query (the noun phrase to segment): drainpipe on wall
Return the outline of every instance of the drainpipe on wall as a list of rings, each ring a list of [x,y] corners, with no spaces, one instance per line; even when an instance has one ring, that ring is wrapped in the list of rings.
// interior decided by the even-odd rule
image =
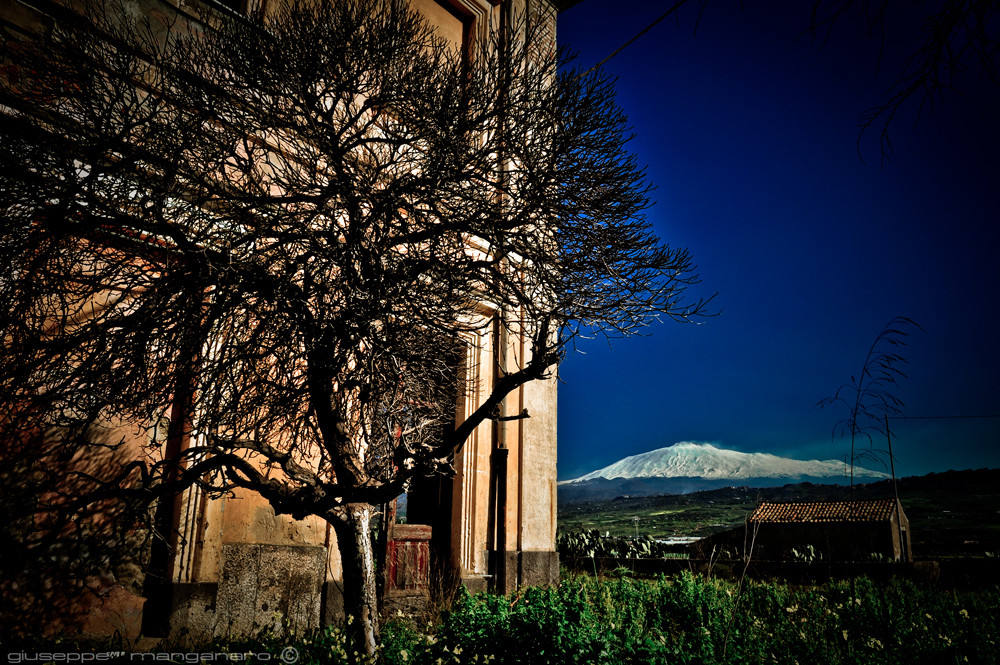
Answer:
[[[509,451],[506,446],[506,423],[499,417],[493,424],[493,450],[491,454],[491,472],[495,494],[495,508],[494,521],[496,534],[494,544],[495,567],[494,590],[505,595],[507,591],[507,477]],[[506,372],[507,341],[503,309],[497,312],[494,327],[494,387],[502,372]],[[500,7],[500,48],[505,51],[510,38],[511,4],[510,0],[504,0]],[[500,402],[498,415],[502,417],[507,414],[507,396]],[[501,155],[501,173],[506,174],[507,165],[505,156]],[[501,132],[505,121],[501,117]],[[498,203],[503,209],[504,203],[502,199]]]
[[[151,539],[150,556],[143,587],[143,596],[147,598],[143,606],[141,632],[150,636],[165,636],[169,633],[174,604],[175,578],[177,571],[176,556],[183,537],[180,532],[184,490],[172,496],[159,496],[153,520],[154,532]],[[196,381],[205,340],[203,334],[196,335],[183,346],[177,368],[176,391],[171,404],[167,437],[161,459],[174,461],[174,466],[168,470],[166,482],[176,482],[182,478],[181,456],[189,447],[194,416]],[[206,290],[203,303],[211,302],[211,292]],[[196,327],[192,332],[203,333]]]
[[[158,499],[153,522],[154,533],[151,541],[149,562],[144,583],[143,594],[147,599],[143,607],[141,632],[150,636],[167,636],[173,604],[172,584],[173,572],[173,558],[178,546],[177,538],[183,492],[173,496],[163,496]],[[185,387],[181,394],[176,396],[171,409],[168,433],[162,456],[166,460],[178,460],[181,454],[189,445],[188,429],[193,399],[193,380],[185,376],[177,385]],[[177,481],[181,474],[180,469],[174,468],[169,473],[167,482]]]
[[[506,594],[507,590],[507,550],[506,527],[507,497],[507,466],[509,449],[502,446],[494,449],[491,457],[493,469],[496,476],[497,510],[497,530],[495,554],[496,566],[495,589],[498,593]]]
[[[493,424],[493,449],[491,453],[491,492],[494,496],[494,511],[493,519],[495,526],[494,553],[494,592],[505,594],[507,590],[507,503],[508,461],[509,451],[506,438],[507,432],[506,416],[508,401],[505,395],[499,405]],[[504,312],[502,308],[496,312],[493,326],[494,352],[494,387],[502,375],[506,372],[508,340],[504,323]]]

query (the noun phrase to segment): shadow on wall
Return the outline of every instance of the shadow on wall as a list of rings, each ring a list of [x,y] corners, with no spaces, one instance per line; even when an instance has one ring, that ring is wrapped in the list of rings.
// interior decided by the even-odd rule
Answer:
[[[146,506],[132,506],[119,500],[88,501],[86,497],[97,488],[94,478],[107,478],[121,470],[123,459],[129,458],[124,440],[113,440],[113,430],[92,426],[80,435],[87,443],[75,449],[50,446],[39,427],[23,427],[23,419],[19,426],[0,428],[0,543],[0,640],[9,645],[18,641],[68,635],[138,635],[141,620],[144,571],[149,552],[151,514]]]

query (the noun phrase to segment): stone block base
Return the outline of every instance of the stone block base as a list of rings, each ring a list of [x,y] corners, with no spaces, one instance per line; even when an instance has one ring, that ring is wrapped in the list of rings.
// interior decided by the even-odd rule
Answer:
[[[522,586],[552,586],[559,583],[559,556],[557,551],[524,551],[519,553],[519,579]]]
[[[505,582],[503,590],[496,588],[500,577],[497,552],[491,550],[487,555],[488,566],[491,573],[490,588],[495,591],[508,594],[523,586],[549,586],[557,584],[559,579],[559,560],[557,551],[508,551],[504,553],[505,570],[504,572]]]
[[[170,640],[182,646],[194,646],[205,643],[217,634],[217,625],[216,602],[218,591],[218,583],[174,583],[171,588],[171,606],[168,635]]]
[[[291,632],[300,634],[321,626],[321,594],[325,572],[326,548],[319,546],[299,546],[252,544],[224,544],[223,549],[223,569],[221,582],[215,583],[176,583],[171,586],[170,639],[180,642],[202,643],[216,636],[254,636],[266,630],[279,634]]]

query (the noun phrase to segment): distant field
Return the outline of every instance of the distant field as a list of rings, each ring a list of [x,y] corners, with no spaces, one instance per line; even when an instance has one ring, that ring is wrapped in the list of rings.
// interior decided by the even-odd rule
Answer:
[[[559,505],[559,529],[560,533],[596,529],[620,536],[649,535],[657,539],[675,536],[704,536],[742,524],[759,500],[824,500],[849,498],[849,488],[825,485],[800,484],[766,489],[734,488],[679,495],[628,498]],[[910,522],[915,556],[919,557],[938,556],[1000,556],[1000,469],[943,473],[900,479],[899,495]],[[856,486],[855,497],[866,498],[892,495],[891,483],[885,482]]]
[[[735,489],[711,491],[684,495],[629,498],[571,504],[559,508],[559,532],[572,532],[593,529],[608,531],[617,536],[649,535],[656,538],[675,536],[705,536],[741,524],[757,502],[757,491]]]

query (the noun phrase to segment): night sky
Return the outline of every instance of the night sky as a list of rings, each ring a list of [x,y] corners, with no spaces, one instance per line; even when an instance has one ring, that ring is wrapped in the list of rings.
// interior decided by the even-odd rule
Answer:
[[[911,16],[889,16],[886,57],[877,73],[879,43],[855,20],[839,25],[825,47],[801,34],[808,24],[808,3],[749,3],[711,2],[695,32],[695,11],[662,22],[605,65],[618,79],[619,100],[637,136],[631,145],[656,188],[649,218],[665,243],[689,248],[704,280],[692,295],[718,294],[713,304],[721,314],[696,325],[661,323],[648,328],[643,338],[585,341],[560,367],[559,430],[559,479],[573,478],[627,456],[686,440],[703,441],[746,452],[765,452],[805,459],[843,459],[850,442],[830,436],[834,423],[847,415],[844,408],[814,406],[859,372],[869,345],[890,318],[911,317],[925,329],[908,338],[906,377],[896,391],[908,416],[1000,416],[1000,92],[969,74],[961,80],[963,94],[946,93],[930,114],[908,105],[890,128],[891,160],[881,163],[877,130],[858,140],[858,120],[867,109],[883,101],[919,24]],[[1000,467],[1000,418],[894,421],[897,473],[907,475],[966,468]],[[666,4],[634,0],[586,0],[559,16],[559,41],[579,52],[579,64],[589,66],[604,58],[663,13]]]

